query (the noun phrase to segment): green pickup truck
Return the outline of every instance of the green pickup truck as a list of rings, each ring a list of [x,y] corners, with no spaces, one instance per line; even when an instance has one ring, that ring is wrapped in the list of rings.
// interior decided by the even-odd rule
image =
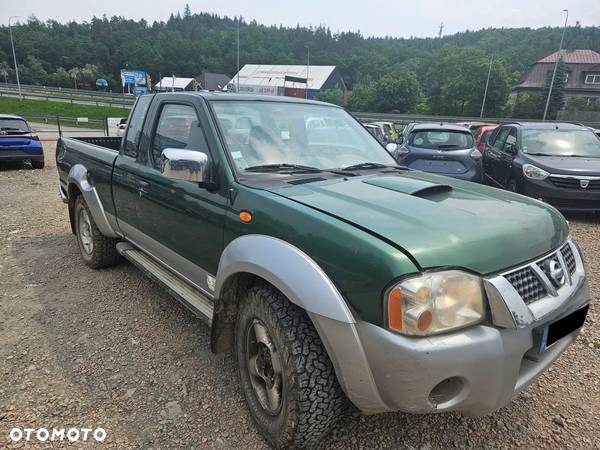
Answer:
[[[410,170],[396,164],[393,158],[352,116],[337,106],[304,100],[217,93],[172,93],[140,96],[132,110],[124,138],[62,138],[57,145],[59,192],[68,207],[70,222],[85,263],[94,269],[110,266],[125,258],[150,276],[210,326],[212,351],[231,351],[238,361],[241,390],[258,429],[275,448],[314,446],[352,404],[365,414],[393,411],[428,413],[458,411],[470,416],[484,415],[506,404],[550,366],[575,339],[584,322],[590,298],[581,251],[569,235],[568,223],[556,210],[536,200],[481,185]],[[324,127],[306,126],[317,119]]]

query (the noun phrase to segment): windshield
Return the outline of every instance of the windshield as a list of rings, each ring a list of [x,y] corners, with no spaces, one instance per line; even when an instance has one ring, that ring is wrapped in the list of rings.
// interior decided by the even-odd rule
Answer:
[[[419,130],[414,132],[410,135],[408,145],[417,148],[443,150],[452,150],[467,149],[474,146],[474,142],[472,134],[468,132],[453,131],[445,130]]]
[[[24,132],[26,133],[30,131],[29,127],[25,121],[21,119],[0,119],[0,131],[9,133],[12,132]]]
[[[368,162],[389,165],[397,165],[390,154],[356,121],[341,108],[310,104],[261,101],[212,101],[212,105],[232,158],[238,170],[242,171],[259,166],[284,164],[289,165],[310,167],[322,170],[340,168]]]
[[[553,156],[600,157],[600,139],[592,132],[588,130],[523,130],[523,152],[529,154],[536,154]]]

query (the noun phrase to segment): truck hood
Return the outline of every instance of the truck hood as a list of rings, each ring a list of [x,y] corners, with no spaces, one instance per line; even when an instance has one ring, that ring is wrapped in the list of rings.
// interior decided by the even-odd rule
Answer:
[[[536,200],[486,186],[420,172],[382,173],[374,175],[335,179],[270,189],[274,193],[315,209],[358,227],[386,241],[413,258],[422,269],[437,267],[462,267],[481,274],[493,273],[519,264],[555,249],[568,238],[568,224],[558,211]]]

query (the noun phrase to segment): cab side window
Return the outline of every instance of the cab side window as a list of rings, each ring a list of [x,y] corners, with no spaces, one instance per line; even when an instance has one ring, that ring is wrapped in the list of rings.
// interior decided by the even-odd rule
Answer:
[[[149,95],[139,97],[132,112],[128,122],[129,122],[124,140],[124,149],[123,151],[124,155],[134,158],[137,157],[139,143],[141,138],[143,126],[147,111],[153,97]]]
[[[208,154],[208,147],[204,133],[199,123],[197,115],[193,107],[188,105],[174,104],[166,104],[162,107],[151,147],[152,151],[152,156],[153,166],[160,170],[162,150],[169,148],[186,149],[204,152]]]

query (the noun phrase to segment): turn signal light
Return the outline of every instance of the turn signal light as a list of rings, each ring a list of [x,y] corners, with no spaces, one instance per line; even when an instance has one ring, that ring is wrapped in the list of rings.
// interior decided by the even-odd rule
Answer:
[[[251,222],[252,220],[252,214],[246,211],[242,211],[239,213],[239,217],[242,222],[247,223]]]
[[[400,332],[402,331],[403,320],[402,313],[402,293],[400,288],[396,288],[391,291],[389,295],[387,304],[388,308],[388,322],[389,328],[395,331]]]

